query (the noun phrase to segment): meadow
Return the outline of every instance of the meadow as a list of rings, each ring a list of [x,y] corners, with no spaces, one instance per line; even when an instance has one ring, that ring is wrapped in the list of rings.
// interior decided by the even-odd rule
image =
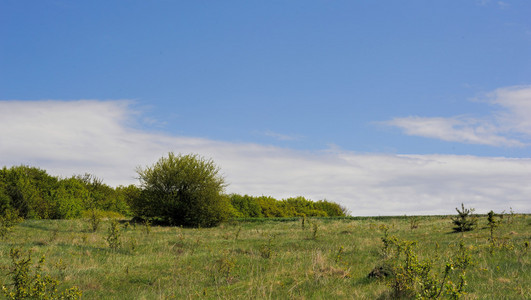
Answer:
[[[63,290],[75,286],[81,291],[83,299],[388,299],[400,294],[395,293],[405,281],[400,282],[394,278],[404,278],[409,267],[416,265],[420,271],[414,276],[424,277],[412,285],[421,290],[431,281],[437,298],[488,299],[531,299],[531,274],[530,261],[531,219],[528,215],[513,214],[505,215],[491,235],[486,216],[480,216],[476,230],[453,234],[450,216],[339,218],[307,218],[242,220],[227,222],[215,228],[185,228],[136,223],[125,220],[105,219],[94,233],[88,219],[62,220],[26,220],[12,228],[0,244],[0,281],[8,289],[13,288],[13,263],[10,257],[10,249],[20,249],[23,257],[31,257],[29,273],[42,272],[59,281],[58,289]],[[404,273],[387,276],[368,276],[373,270],[382,270],[389,265],[402,266]],[[458,268],[463,261],[467,263],[466,272]],[[402,293],[401,298],[415,297],[410,293]],[[43,256],[44,260],[39,270],[38,262]]]

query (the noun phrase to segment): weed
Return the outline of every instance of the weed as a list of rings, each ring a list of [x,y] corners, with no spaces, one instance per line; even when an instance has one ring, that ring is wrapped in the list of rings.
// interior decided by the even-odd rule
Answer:
[[[336,255],[335,256],[335,263],[337,263],[341,260],[343,252],[344,252],[344,247],[342,246],[340,246],[337,251]]]
[[[49,241],[50,243],[56,240],[58,236],[59,230],[58,228],[55,228],[52,232],[49,238]]]
[[[508,215],[507,222],[507,224],[512,224],[515,216],[515,212],[513,211],[512,207],[510,207],[510,211]]]
[[[213,273],[213,278],[217,285],[223,281],[228,284],[234,283],[235,277],[232,273],[236,265],[236,260],[231,256],[224,255],[220,259],[216,260],[212,269]]]
[[[317,223],[313,223],[312,230],[312,235],[311,239],[316,241],[318,232],[319,227]]]
[[[114,251],[116,251],[121,245],[120,237],[121,237],[120,227],[118,221],[114,220],[112,220],[108,231],[108,235],[106,238],[110,248]]]
[[[90,212],[89,219],[90,227],[92,231],[92,232],[96,232],[98,229],[101,223],[101,212],[98,210],[94,208],[92,208]]]
[[[7,299],[80,299],[83,293],[75,286],[60,293],[58,292],[57,288],[59,281],[45,274],[42,270],[45,260],[44,256],[40,259],[37,265],[33,266],[31,256],[28,252],[27,258],[22,257],[24,256],[20,249],[10,249],[10,255],[12,264],[10,272],[12,282],[9,286],[2,285],[2,292]]]
[[[144,225],[143,228],[146,235],[149,235],[151,233],[152,225],[151,227],[151,222],[149,220],[145,220],[143,224]]]
[[[417,217],[411,217],[410,220],[410,230],[417,229],[419,225],[419,218]]]
[[[199,248],[200,243],[200,239],[198,236],[193,244],[192,243],[191,250],[191,254],[193,255],[195,251]]]
[[[380,230],[383,230],[384,235],[381,239],[383,243],[383,246],[381,250],[381,254],[384,258],[388,258],[391,257],[394,252],[394,250],[393,246],[398,246],[398,239],[394,236],[390,236],[389,233],[389,227],[386,225],[380,225]]]
[[[89,237],[85,234],[82,234],[81,238],[84,245],[85,243],[86,245],[88,238]]]
[[[240,226],[237,231],[235,235],[235,238],[233,239],[238,240],[240,234],[242,229],[242,227]]]
[[[269,237],[267,244],[261,246],[259,250],[260,252],[261,257],[264,258],[268,259],[272,258],[273,254],[273,241],[274,237],[273,235]]]
[[[135,252],[137,248],[138,243],[136,239],[137,238],[131,238],[129,241],[129,247],[131,251],[131,252]]]

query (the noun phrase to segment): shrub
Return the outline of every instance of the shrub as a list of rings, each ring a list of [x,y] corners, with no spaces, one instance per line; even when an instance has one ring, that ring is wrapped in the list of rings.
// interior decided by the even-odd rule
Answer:
[[[121,242],[120,238],[121,236],[120,227],[118,221],[114,220],[112,220],[109,227],[108,231],[108,235],[106,239],[108,244],[111,249],[115,251],[121,246]]]
[[[83,184],[88,191],[89,196],[86,199],[84,205],[84,209],[87,210],[97,209],[105,211],[113,211],[125,215],[129,214],[129,206],[127,205],[125,197],[122,196],[119,189],[115,190],[103,182],[102,180],[91,174],[85,173],[87,174],[74,176],[72,179],[76,180]]]
[[[466,278],[466,273],[468,268],[473,265],[470,253],[463,243],[459,243],[459,250],[446,260],[443,273],[436,271],[435,259],[427,259],[423,260],[419,259],[416,247],[418,242],[412,241],[400,240],[394,236],[388,236],[388,227],[382,227],[384,231],[384,236],[381,240],[384,242],[382,252],[389,252],[390,247],[397,248],[393,254],[394,258],[387,256],[385,262],[371,271],[368,276],[370,278],[384,278],[389,277],[392,279],[387,283],[392,289],[388,297],[394,299],[404,298],[427,299],[439,299],[444,294],[448,295],[450,299],[457,299],[466,294],[465,289],[467,285]]]
[[[57,288],[59,281],[47,275],[41,270],[45,260],[44,256],[40,259],[37,265],[32,265],[32,259],[28,253],[27,259],[23,257],[23,253],[18,249],[11,249],[10,254],[12,264],[10,272],[13,283],[6,286],[2,284],[2,292],[7,299],[80,299],[83,293],[75,286],[62,292],[58,292]]]
[[[496,215],[492,210],[488,213],[487,218],[488,223],[487,225],[490,230],[490,239],[493,243],[494,239],[494,231],[496,227],[498,227],[501,222],[501,219],[496,219]]]
[[[262,210],[260,205],[256,197],[248,196],[250,195],[244,195],[232,194],[229,196],[232,207],[237,211],[236,216],[246,218],[259,218],[263,217]]]
[[[7,169],[6,167],[0,170],[0,180],[3,191],[0,196],[0,201],[4,202],[5,207],[6,195],[9,202],[9,206],[17,210],[23,218],[48,218],[53,212],[53,199],[50,195],[50,191],[54,190],[57,184],[57,178],[50,176],[43,170],[33,167],[21,165]]]
[[[456,210],[459,214],[454,218],[452,218],[452,222],[456,226],[453,228],[454,232],[462,232],[469,231],[473,230],[476,226],[477,222],[477,218],[473,215],[474,210],[473,208],[467,209],[464,206],[464,204],[461,205],[462,207],[460,211],[457,207]]]
[[[153,166],[137,170],[143,190],[139,198],[134,204],[133,210],[138,218],[159,218],[174,225],[209,227],[217,225],[228,218],[230,211],[230,204],[227,198],[222,195],[225,184],[224,179],[219,173],[219,169],[212,160],[206,159],[196,155],[176,155],[169,153],[168,157],[162,157]]]
[[[301,196],[278,200],[272,197],[264,196],[257,197],[246,195],[230,194],[229,199],[234,210],[233,217],[240,218],[255,218],[302,217],[325,217],[348,216],[348,210],[336,203],[330,202],[326,200],[322,200],[315,202]]]
[[[272,197],[264,196],[262,196],[257,198],[257,202],[258,202],[261,208],[263,216],[268,218],[271,217],[287,217],[290,215],[287,215],[285,210],[279,205],[279,201]]]
[[[83,210],[83,204],[88,201],[89,194],[86,188],[78,181],[72,178],[68,179],[60,180],[56,189],[52,191],[52,195],[55,201],[53,203],[53,214],[48,217],[56,219],[68,219],[80,217]]]
[[[117,198],[120,200],[116,202],[123,204],[121,205],[127,207],[127,213],[125,213],[125,215],[129,215],[133,212],[131,212],[133,205],[137,202],[140,197],[142,192],[140,188],[134,185],[131,185],[127,186],[119,186],[114,190],[116,190]]]
[[[6,209],[5,209],[3,213],[0,213],[0,239],[4,239],[7,235],[11,229],[13,227],[23,221],[23,220],[18,214],[18,212],[10,208]]]
[[[325,212],[327,216],[334,217],[339,217],[348,216],[349,212],[347,208],[340,205],[336,203],[325,200],[320,200],[316,202],[315,201],[314,208],[317,210],[323,211]]]
[[[98,229],[101,223],[102,217],[102,213],[98,210],[94,208],[90,210],[89,214],[89,218],[90,228],[92,231],[92,232],[96,232]]]

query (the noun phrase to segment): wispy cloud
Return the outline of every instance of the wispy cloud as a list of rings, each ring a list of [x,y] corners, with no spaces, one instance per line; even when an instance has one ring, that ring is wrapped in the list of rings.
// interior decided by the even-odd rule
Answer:
[[[483,6],[491,2],[491,0],[476,0],[476,4],[482,6]]]
[[[509,3],[502,1],[498,1],[497,3],[500,8],[504,9],[509,7],[510,5]]]
[[[528,146],[531,135],[531,91],[531,86],[514,86],[516,87],[501,88],[487,94],[480,100],[495,107],[489,115],[478,117],[466,116],[456,116],[448,118],[440,117],[425,117],[415,116],[395,118],[389,121],[383,122],[384,124],[401,128],[406,134],[438,139],[446,141],[494,146],[519,147]]]
[[[266,136],[271,137],[278,140],[283,141],[296,141],[301,139],[301,136],[282,134],[268,130],[263,133]]]
[[[44,168],[54,175],[68,176],[89,171],[112,185],[136,183],[134,168],[151,164],[170,151],[178,153],[196,153],[213,159],[221,168],[229,184],[227,192],[271,195],[279,198],[300,195],[316,200],[325,198],[345,205],[356,215],[449,214],[462,202],[482,212],[490,210],[501,211],[512,207],[515,211],[530,212],[529,197],[531,193],[531,159],[486,158],[469,156],[357,154],[340,150],[309,152],[249,143],[234,143],[182,136],[175,136],[136,129],[132,124],[138,124],[142,117],[125,101],[0,101],[0,165],[28,164]]]

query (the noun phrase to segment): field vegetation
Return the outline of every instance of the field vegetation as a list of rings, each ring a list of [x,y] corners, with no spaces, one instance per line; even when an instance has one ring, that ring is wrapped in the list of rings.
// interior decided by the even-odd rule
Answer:
[[[527,299],[531,298],[530,238],[531,220],[528,215],[507,214],[502,217],[477,216],[477,230],[455,233],[451,216],[340,218],[316,218],[245,219],[229,221],[213,228],[188,228],[153,225],[149,223],[134,223],[127,219],[105,219],[94,232],[90,218],[69,220],[47,220],[29,219],[15,225],[6,233],[0,246],[0,280],[6,291],[14,291],[14,260],[9,256],[13,249],[19,252],[19,263],[22,258],[32,258],[27,268],[30,274],[38,273],[56,281],[57,298],[81,294],[84,299],[349,299],[429,298],[496,299]],[[496,227],[488,226],[496,218]]]

